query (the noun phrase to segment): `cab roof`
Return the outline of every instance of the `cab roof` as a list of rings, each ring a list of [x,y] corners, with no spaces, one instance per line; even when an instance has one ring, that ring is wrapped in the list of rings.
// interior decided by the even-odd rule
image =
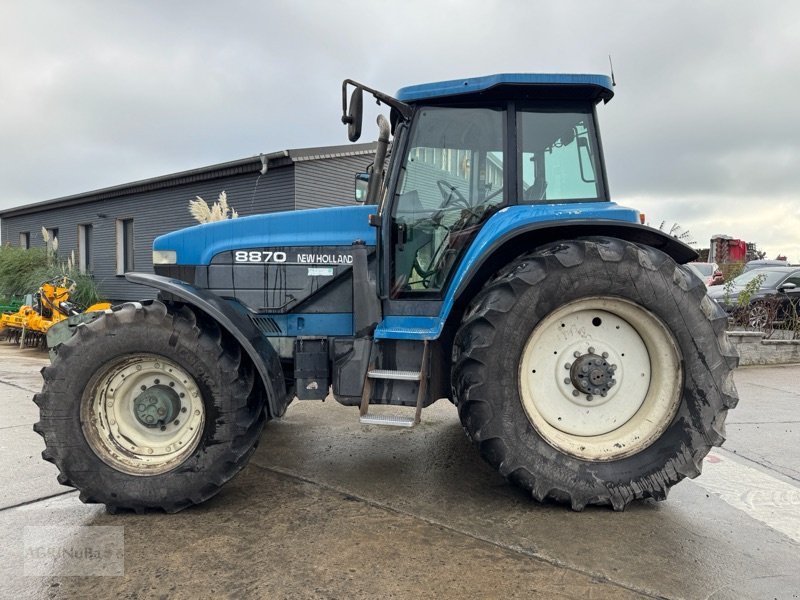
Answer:
[[[414,103],[448,97],[482,93],[497,88],[527,88],[534,87],[565,93],[575,92],[583,96],[588,96],[597,101],[603,100],[607,103],[614,95],[612,79],[608,76],[596,74],[557,74],[535,73],[505,73],[485,76],[428,83],[404,87],[398,90],[395,98],[407,103]]]

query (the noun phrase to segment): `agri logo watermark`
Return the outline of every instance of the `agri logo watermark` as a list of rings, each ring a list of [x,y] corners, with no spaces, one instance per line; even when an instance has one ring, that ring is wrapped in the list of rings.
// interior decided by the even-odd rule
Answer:
[[[118,526],[29,526],[24,528],[24,576],[124,576],[124,527]]]

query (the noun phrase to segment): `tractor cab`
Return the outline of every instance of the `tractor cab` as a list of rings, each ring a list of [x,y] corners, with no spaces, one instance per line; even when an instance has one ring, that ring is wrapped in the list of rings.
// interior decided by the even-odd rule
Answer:
[[[404,87],[393,98],[348,79],[343,84],[343,122],[347,124],[351,141],[357,140],[361,130],[362,95],[365,90],[390,108],[394,143],[388,166],[382,162],[388,140],[385,121],[377,120],[382,130],[366,202],[378,205],[378,213],[370,222],[381,227],[381,293],[389,302],[389,314],[406,300],[439,300],[446,294],[460,262],[481,228],[498,212],[517,205],[542,210],[545,206],[608,202],[609,198],[595,108],[599,101],[609,102],[613,95],[612,79],[601,75],[505,74]],[[607,216],[635,223],[638,216],[631,211]],[[346,91],[354,87],[348,105]],[[439,306],[427,303],[428,313]]]

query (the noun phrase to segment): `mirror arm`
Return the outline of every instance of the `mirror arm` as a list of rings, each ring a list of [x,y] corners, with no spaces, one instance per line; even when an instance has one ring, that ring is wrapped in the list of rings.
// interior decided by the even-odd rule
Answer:
[[[347,86],[352,85],[372,94],[375,99],[397,110],[404,120],[410,120],[412,114],[412,110],[411,106],[386,94],[350,79],[344,79],[342,86],[342,103],[343,111],[342,122],[349,125],[352,120],[347,114]]]

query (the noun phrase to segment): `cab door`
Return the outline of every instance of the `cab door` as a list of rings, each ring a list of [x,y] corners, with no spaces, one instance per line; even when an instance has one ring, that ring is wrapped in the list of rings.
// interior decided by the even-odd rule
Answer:
[[[406,149],[391,216],[390,271],[388,296],[391,303],[406,300],[440,299],[452,272],[480,226],[506,202],[505,176],[506,134],[506,108],[427,107],[418,109]]]

